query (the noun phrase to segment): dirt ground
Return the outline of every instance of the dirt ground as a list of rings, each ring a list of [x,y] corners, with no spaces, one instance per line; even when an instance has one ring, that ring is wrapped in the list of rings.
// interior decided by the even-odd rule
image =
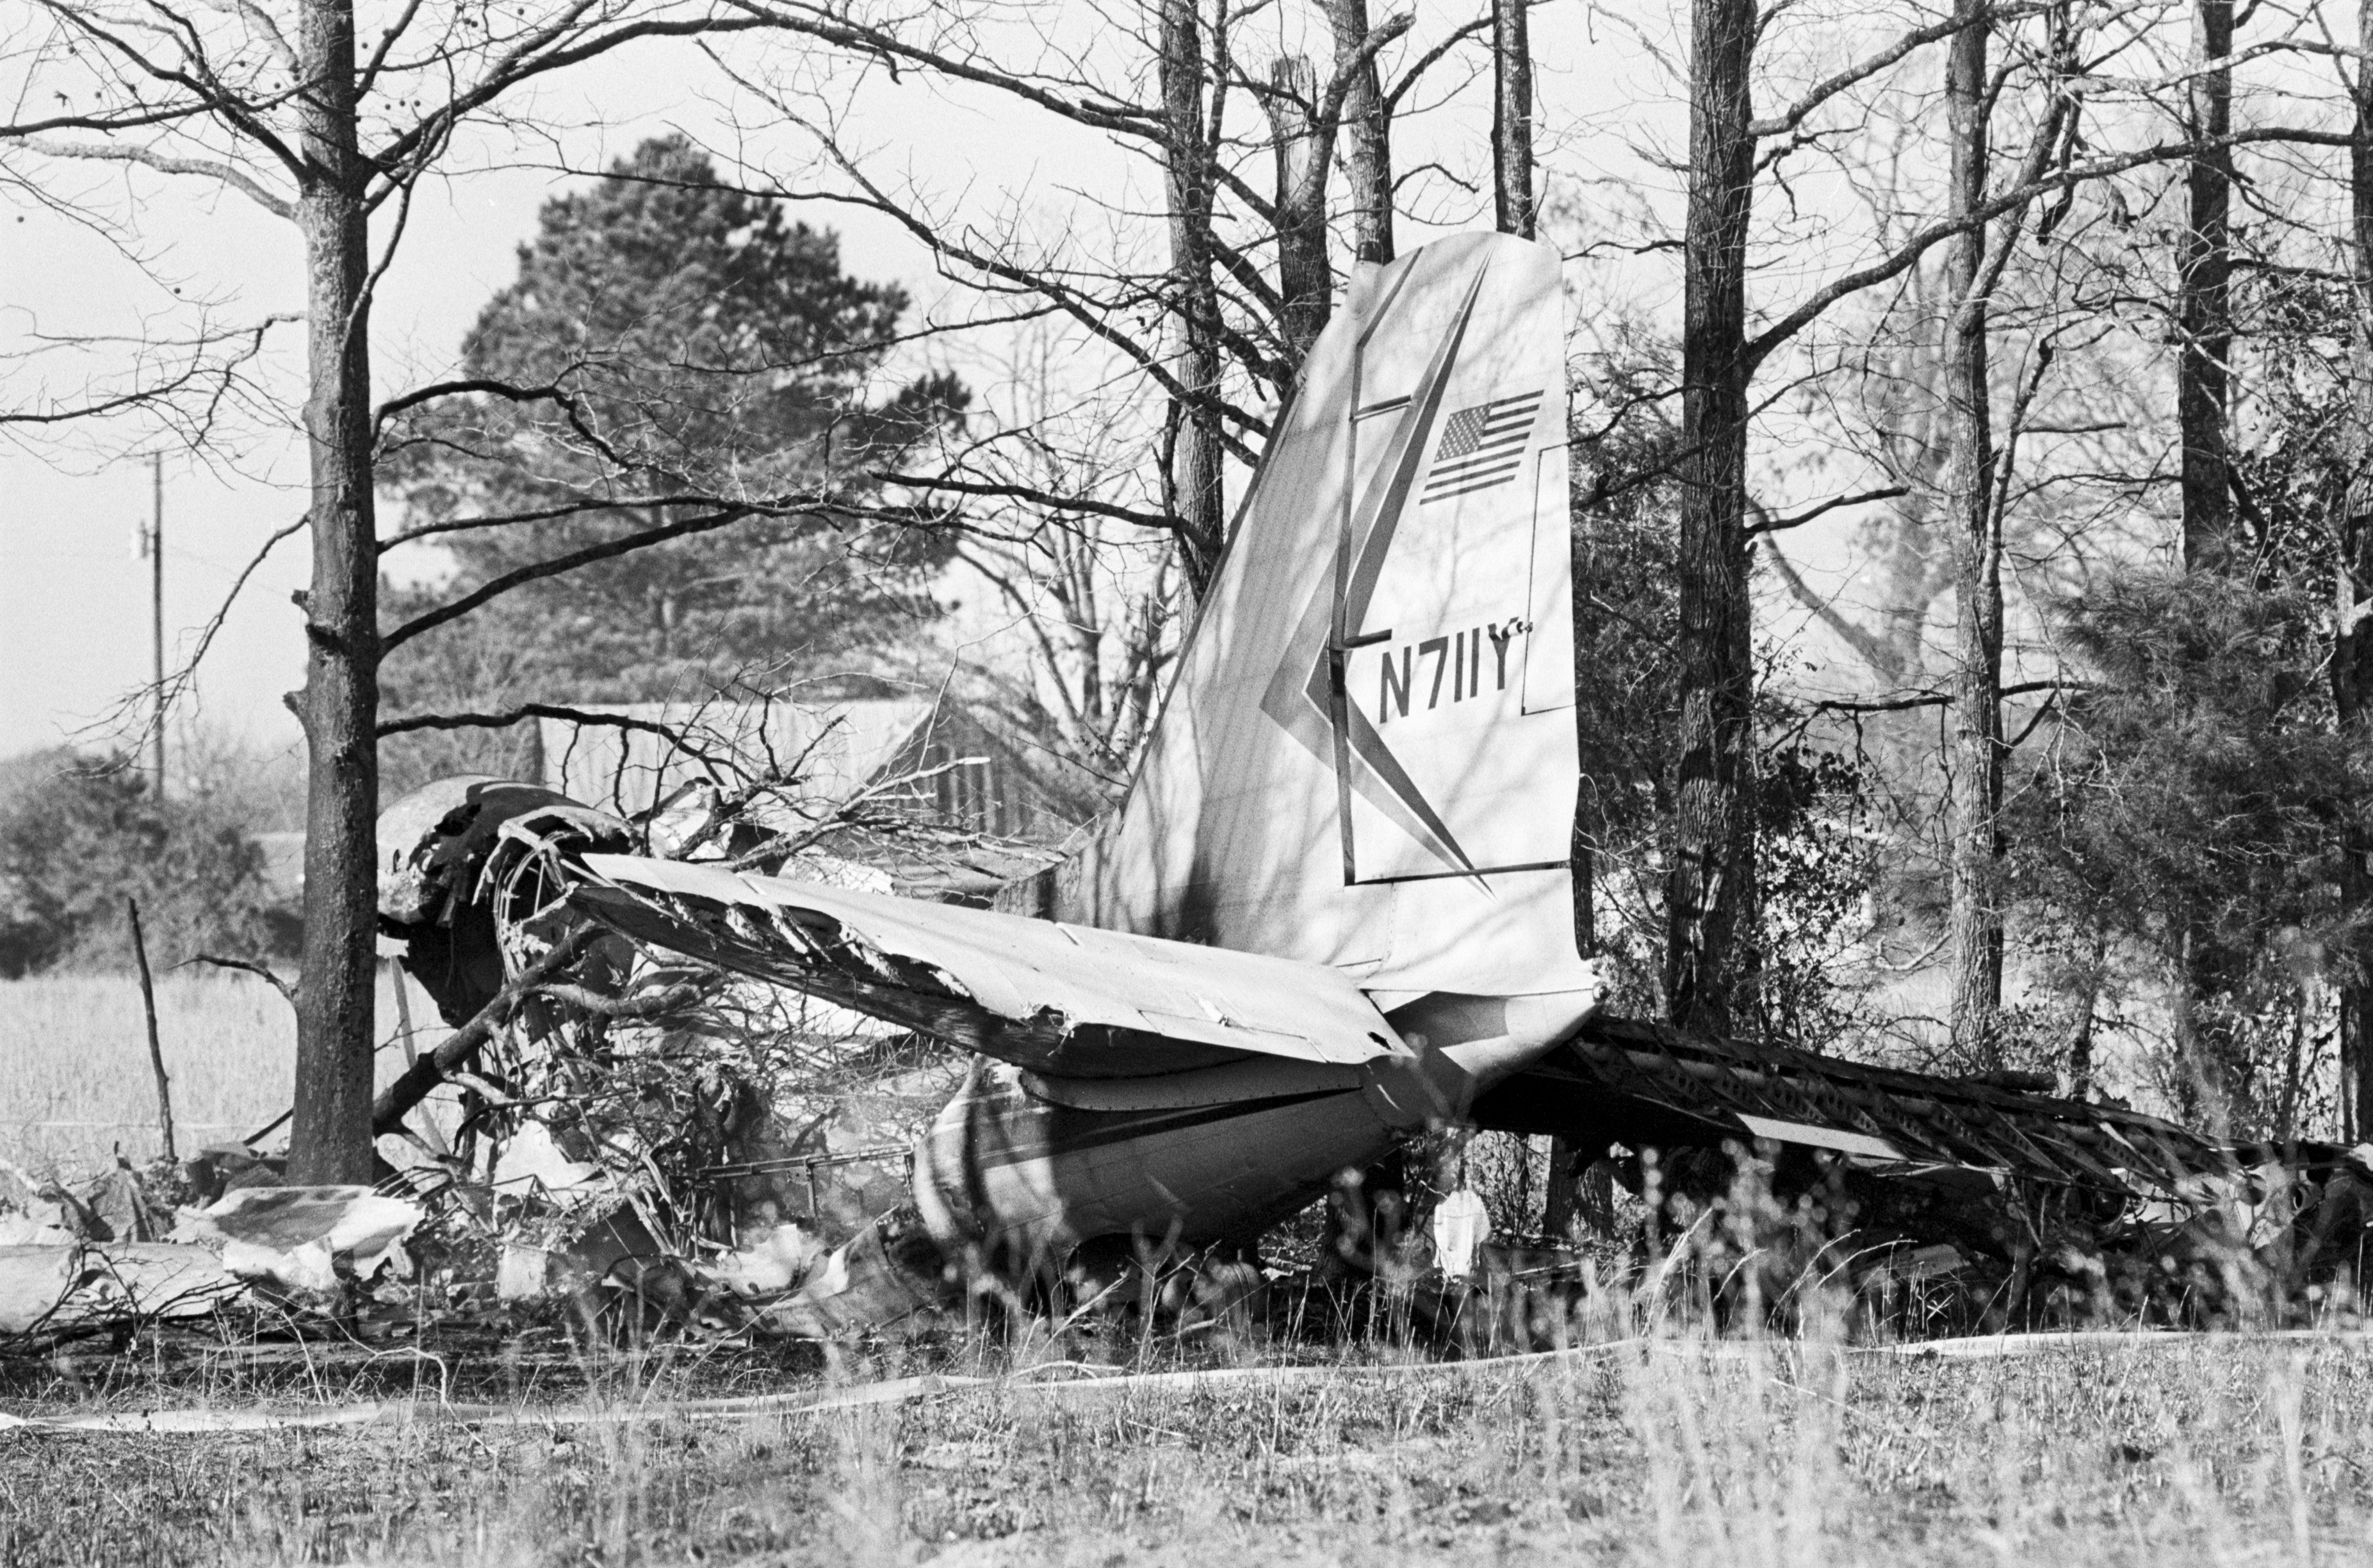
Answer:
[[[664,1352],[586,1362],[548,1344],[394,1354],[279,1346],[176,1359],[156,1350],[6,1366],[0,1408],[17,1418],[161,1409],[321,1414],[380,1400],[371,1425],[154,1435],[0,1429],[0,1563],[139,1562],[1209,1564],[1426,1562],[2149,1563],[2373,1562],[2373,1347],[2359,1340],[2171,1339],[1976,1359],[1863,1352],[1814,1343],[1638,1341],[1514,1363],[1395,1366],[1373,1357],[1280,1371],[1256,1347],[956,1344],[851,1354]],[[993,1380],[824,1412],[693,1417],[670,1401],[720,1393],[824,1394],[932,1371]],[[1135,1365],[1223,1374],[1081,1386]],[[475,1422],[438,1415],[447,1401],[477,1401]]]

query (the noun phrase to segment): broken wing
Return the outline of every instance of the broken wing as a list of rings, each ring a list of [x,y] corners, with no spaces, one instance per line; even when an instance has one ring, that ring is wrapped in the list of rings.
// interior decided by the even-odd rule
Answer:
[[[1039,1072],[1090,1079],[1174,1073],[1257,1055],[1345,1067],[1411,1053],[1369,1000],[1343,974],[1323,965],[953,906],[932,904],[704,866],[613,855],[588,855],[570,903],[628,937],[786,986]]]
[[[1602,1019],[1588,1024],[1557,1054],[1508,1079],[1475,1107],[1479,1125],[1521,1132],[1546,1131],[1673,1146],[1768,1140],[1831,1151],[1878,1168],[1939,1164],[2001,1172],[2024,1180],[2141,1198],[2180,1194],[2202,1175],[2246,1167],[2266,1153],[2229,1145],[2127,1108],[2010,1091],[1979,1082],[1864,1064],[1760,1042],[1708,1039],[1639,1021]]]

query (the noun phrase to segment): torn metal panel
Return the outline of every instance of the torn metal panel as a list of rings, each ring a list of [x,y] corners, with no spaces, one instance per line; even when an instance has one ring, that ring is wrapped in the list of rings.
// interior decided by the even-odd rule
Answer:
[[[446,1024],[459,1027],[496,997],[505,984],[505,937],[554,895],[533,872],[538,845],[555,844],[581,849],[620,849],[634,842],[629,825],[540,787],[476,776],[458,776],[425,784],[389,805],[378,818],[378,912],[381,931],[405,943],[404,965],[430,994]]]
[[[1321,1195],[1342,1169],[1371,1165],[1401,1136],[1369,1094],[1358,1089],[1320,1089],[1261,1098],[1228,1097],[1199,1106],[1082,1109],[1040,1098],[1013,1066],[985,1064],[940,1114],[918,1150],[912,1190],[928,1230],[953,1258],[978,1246],[1018,1272],[1059,1264],[1073,1246],[1099,1236],[1140,1240],[1156,1247],[1249,1241]]]
[[[769,1309],[763,1320],[774,1330],[801,1338],[834,1339],[874,1331],[932,1316],[938,1303],[933,1259],[899,1256],[887,1247],[879,1228],[870,1226],[817,1263],[798,1293]]]
[[[165,1316],[203,1316],[242,1288],[212,1250],[205,1246],[150,1242],[116,1245],[0,1246],[0,1333],[14,1334],[64,1329]]]
[[[541,787],[480,776],[458,776],[434,781],[402,797],[380,814],[377,833],[379,848],[378,907],[380,918],[400,928],[446,921],[458,907],[480,898],[480,878],[501,845],[505,827],[522,820],[539,835],[572,832],[579,842],[609,848],[628,843],[632,835],[624,821]]]
[[[1081,1080],[1024,1073],[1022,1083],[1033,1097],[1066,1108],[1102,1112],[1131,1112],[1191,1109],[1251,1101],[1357,1091],[1368,1084],[1371,1077],[1358,1069],[1336,1064],[1272,1059],[1175,1073],[1122,1079]]]
[[[356,1185],[287,1188],[251,1188],[235,1190],[201,1213],[186,1213],[174,1234],[177,1241],[212,1244],[220,1247],[222,1267],[242,1279],[267,1281],[286,1289],[325,1292],[336,1287],[340,1262],[346,1262],[356,1277],[368,1279],[382,1265],[392,1265],[399,1275],[409,1273],[409,1260],[401,1245],[426,1215],[418,1205]]]
[[[592,854],[583,863],[595,879],[570,895],[587,912],[625,934],[808,991],[1040,1072],[1092,1078],[1179,1072],[1255,1055],[1350,1067],[1410,1052],[1376,1008],[1344,974],[1316,964],[1162,941],[976,909],[929,905],[707,867]]]
[[[1762,1138],[1885,1159],[2006,1172],[2023,1179],[2125,1196],[2183,1199],[2202,1176],[2258,1163],[2238,1148],[2129,1109],[2012,1091],[1983,1082],[1877,1067],[1762,1043],[1700,1038],[1636,1020],[1598,1020],[1587,1024],[1565,1048],[1502,1086],[1495,1104],[1479,1108],[1479,1120],[1500,1126],[1531,1107],[1587,1106],[1575,1119],[1623,1141],[1677,1144]]]
[[[1795,1143],[1877,1161],[1902,1162],[1908,1159],[1903,1151],[1886,1140],[1857,1132],[1741,1114],[1738,1119],[1756,1139]]]

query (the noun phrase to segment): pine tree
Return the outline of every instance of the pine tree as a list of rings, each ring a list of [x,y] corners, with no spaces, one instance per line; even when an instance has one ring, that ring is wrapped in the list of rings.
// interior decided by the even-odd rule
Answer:
[[[590,188],[549,200],[511,285],[488,302],[464,345],[463,376],[488,388],[398,432],[392,479],[413,528],[463,515],[531,519],[438,536],[453,569],[430,593],[389,591],[397,618],[572,551],[718,507],[801,497],[791,516],[758,516],[528,584],[493,606],[414,641],[384,672],[389,708],[404,712],[502,697],[615,702],[701,695],[733,674],[764,668],[779,679],[870,661],[937,610],[928,586],[944,553],[937,538],[883,504],[876,474],[958,417],[966,393],[946,374],[883,386],[908,302],[903,290],[847,276],[835,234],[787,219],[780,205],[722,184],[710,159],[676,136],[647,141]]]

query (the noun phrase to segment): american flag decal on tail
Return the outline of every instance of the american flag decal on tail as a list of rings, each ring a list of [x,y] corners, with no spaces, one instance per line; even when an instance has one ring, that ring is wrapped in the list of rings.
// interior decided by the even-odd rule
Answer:
[[[1431,473],[1420,496],[1420,505],[1490,488],[1513,480],[1521,469],[1531,430],[1545,394],[1537,391],[1456,411],[1446,418]]]

